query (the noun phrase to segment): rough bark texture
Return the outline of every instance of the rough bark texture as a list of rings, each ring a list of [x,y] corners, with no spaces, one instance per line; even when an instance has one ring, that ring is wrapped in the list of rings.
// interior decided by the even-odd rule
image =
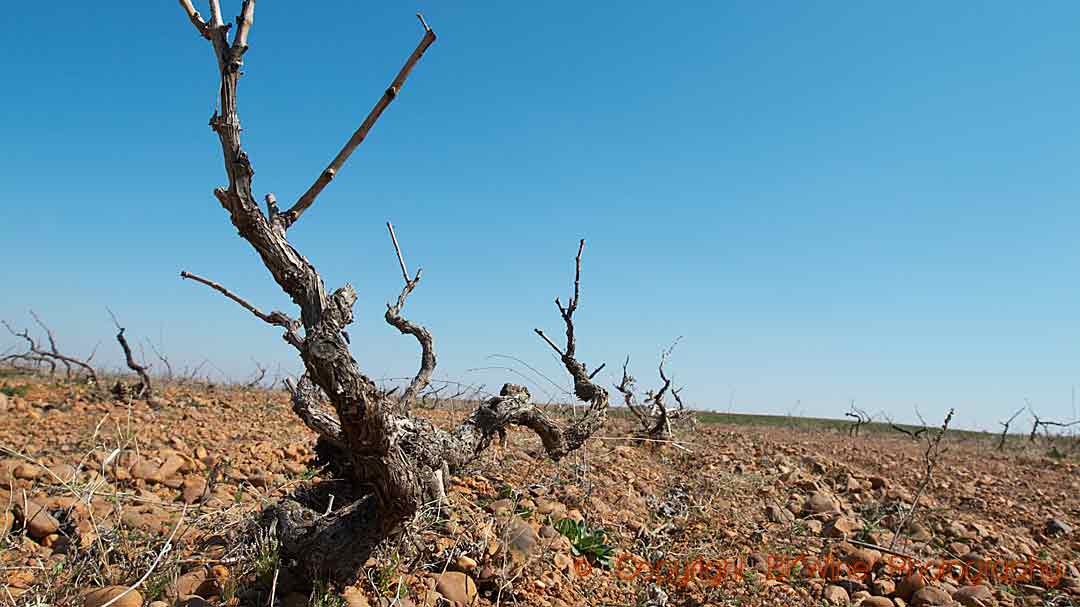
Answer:
[[[124,335],[125,329],[121,327],[118,331],[116,338],[120,345],[124,353],[127,366],[139,376],[140,380],[140,384],[136,389],[135,394],[136,398],[150,398],[153,394],[151,379],[147,367],[138,363],[135,359],[131,349]]]
[[[643,404],[639,401],[635,391],[637,381],[629,372],[629,355],[624,363],[622,379],[616,388],[624,397],[624,403],[639,421],[641,427],[637,434],[640,438],[645,438],[656,441],[671,441],[673,434],[671,424],[687,415],[687,410],[680,396],[680,390],[673,389],[671,379],[666,375],[665,364],[674,346],[662,352],[659,367],[659,374],[662,384],[658,390],[648,392]],[[676,400],[676,407],[671,407],[665,401],[666,395],[670,392]]]
[[[352,322],[357,293],[348,283],[328,293],[317,270],[286,238],[287,231],[313,203],[402,88],[410,72],[436,36],[424,22],[424,37],[364,122],[310,188],[289,210],[280,213],[273,195],[266,195],[266,213],[258,206],[252,185],[253,167],[240,142],[241,129],[237,109],[237,92],[248,35],[254,18],[254,0],[245,0],[232,44],[216,2],[211,2],[211,19],[207,23],[188,0],[180,3],[199,33],[211,41],[220,73],[220,109],[209,120],[220,141],[228,184],[213,191],[241,237],[253,247],[276,282],[300,309],[298,321],[278,311],[267,315],[214,282],[182,273],[223,293],[266,322],[285,328],[285,340],[298,350],[306,371],[291,389],[295,413],[348,461],[352,481],[361,499],[329,515],[321,517],[297,502],[283,502],[276,511],[284,552],[315,576],[350,582],[374,545],[399,530],[427,500],[441,498],[445,470],[460,468],[491,444],[492,439],[512,424],[528,427],[539,435],[550,457],[558,459],[577,448],[604,422],[608,393],[593,382],[575,356],[572,316],[577,304],[581,251],[579,247],[574,298],[569,308],[559,307],[566,324],[567,344],[561,360],[574,378],[576,395],[589,404],[586,413],[565,428],[530,404],[527,389],[507,384],[500,395],[485,402],[459,427],[449,432],[408,414],[409,402],[426,384],[436,363],[429,331],[401,317],[401,308],[421,276],[410,279],[401,262],[406,283],[396,305],[388,306],[386,320],[401,331],[415,336],[423,347],[421,368],[405,396],[396,398],[380,390],[362,370],[349,351],[346,327]]]

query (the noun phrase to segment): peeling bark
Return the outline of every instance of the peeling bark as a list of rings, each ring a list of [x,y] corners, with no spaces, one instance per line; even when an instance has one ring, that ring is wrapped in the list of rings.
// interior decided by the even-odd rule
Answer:
[[[414,67],[436,36],[422,19],[425,35],[373,109],[332,162],[289,210],[280,212],[273,194],[266,195],[266,213],[257,204],[252,183],[254,169],[240,142],[241,129],[237,109],[237,91],[256,1],[245,0],[232,43],[217,2],[211,2],[211,19],[207,23],[188,0],[180,2],[199,34],[211,41],[220,74],[220,108],[209,121],[220,141],[228,184],[213,191],[241,237],[253,247],[277,284],[300,309],[297,321],[278,311],[267,315],[218,284],[183,271],[182,275],[219,291],[267,323],[285,328],[284,339],[298,350],[306,371],[295,385],[290,384],[295,412],[347,466],[354,489],[364,497],[344,508],[322,517],[296,501],[285,501],[275,510],[285,553],[311,575],[351,582],[373,546],[398,532],[425,502],[441,499],[447,472],[460,469],[484,450],[511,425],[525,426],[538,434],[549,456],[557,460],[581,446],[604,422],[609,397],[576,358],[572,317],[579,301],[582,240],[576,258],[575,295],[565,308],[556,300],[566,326],[567,345],[561,350],[538,329],[537,333],[559,351],[563,364],[574,379],[576,396],[587,403],[586,413],[565,427],[546,416],[530,402],[528,390],[507,383],[500,395],[485,402],[459,427],[449,432],[408,414],[410,404],[429,381],[436,362],[430,331],[401,317],[403,304],[420,279],[420,271],[410,280],[394,238],[406,283],[396,305],[388,305],[386,322],[419,340],[422,350],[420,371],[401,398],[380,390],[351,355],[345,330],[352,321],[357,292],[347,284],[329,293],[316,269],[286,238],[287,230],[308,210],[400,91]]]

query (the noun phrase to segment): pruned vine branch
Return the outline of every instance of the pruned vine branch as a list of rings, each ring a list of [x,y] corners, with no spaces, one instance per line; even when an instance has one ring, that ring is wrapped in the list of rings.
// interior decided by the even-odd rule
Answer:
[[[666,373],[665,366],[680,338],[669,347],[662,351],[658,368],[661,384],[660,388],[654,391],[648,391],[643,402],[639,401],[636,391],[636,380],[629,372],[629,355],[624,362],[621,381],[615,387],[623,395],[624,403],[642,426],[637,435],[655,441],[666,441],[672,439],[672,423],[686,414],[687,410],[680,396],[681,389],[672,389],[672,381]],[[670,392],[676,400],[676,407],[670,407],[665,401],[666,395]]]
[[[387,226],[400,266],[405,284],[395,304],[388,303],[385,318],[386,322],[404,334],[412,335],[421,347],[421,363],[418,371],[399,399],[402,407],[406,411],[415,403],[417,396],[428,386],[437,363],[432,335],[425,327],[404,318],[401,313],[407,298],[420,281],[422,274],[422,268],[418,268],[414,277],[410,278],[392,223],[387,221]]]
[[[412,70],[436,38],[435,33],[427,24],[419,13],[419,19],[425,31],[424,36],[390,85],[362,123],[327,167],[289,210],[279,216],[279,222],[283,229],[288,229],[311,206],[322,191],[337,175],[345,163],[358,146],[363,142],[378,119],[400,92]]]
[[[297,332],[301,323],[282,312],[276,311],[266,314],[245,300],[218,283],[186,271],[181,271],[180,276],[185,279],[190,279],[210,287],[237,303],[258,318],[269,324],[282,327],[286,330],[283,336],[285,341],[297,348],[301,348],[301,342]]]
[[[116,338],[125,356],[125,361],[129,369],[135,372],[140,379],[140,384],[135,387],[135,398],[145,398],[150,399],[153,395],[153,390],[151,378],[149,374],[149,366],[141,364],[136,361],[130,346],[125,336],[125,328],[121,326],[115,314],[110,310],[108,311],[118,331]]]
[[[853,419],[852,423],[848,426],[847,432],[849,437],[857,437],[860,433],[862,427],[872,421],[872,417],[863,410],[856,406],[854,399],[849,402],[849,410],[843,414],[846,416]]]
[[[86,373],[87,380],[91,383],[96,384],[98,379],[95,370],[90,364],[96,352],[96,347],[87,358],[81,359],[62,353],[59,349],[53,332],[34,311],[30,309],[29,313],[36,324],[45,332],[49,345],[48,349],[42,348],[26,329],[17,332],[7,321],[2,322],[8,332],[26,342],[27,348],[26,352],[5,355],[0,361],[23,360],[34,362],[42,362],[50,366],[51,372],[55,371],[57,361],[63,365],[66,371],[66,377],[71,378],[72,374],[72,367],[78,367]]]
[[[512,425],[524,426],[538,435],[548,457],[558,460],[582,445],[604,422],[609,397],[577,359],[572,316],[579,302],[583,240],[577,250],[574,297],[566,308],[556,300],[566,326],[567,344],[562,350],[538,333],[555,347],[574,382],[576,396],[588,404],[585,414],[563,425],[545,415],[531,402],[527,389],[506,383],[498,395],[483,402],[457,429],[444,430],[409,414],[408,406],[429,383],[435,360],[430,332],[400,316],[406,300],[420,279],[420,272],[410,278],[392,227],[391,234],[405,283],[396,305],[387,306],[386,321],[418,339],[422,349],[420,369],[402,396],[383,390],[364,373],[350,351],[346,329],[352,322],[357,293],[349,283],[329,292],[317,270],[287,239],[287,231],[312,204],[345,163],[403,87],[406,79],[436,36],[421,16],[424,36],[365,120],[316,180],[287,211],[281,212],[273,195],[267,193],[265,214],[255,198],[252,163],[241,145],[241,131],[237,108],[237,90],[253,21],[255,0],[245,0],[232,43],[218,1],[214,0],[208,22],[187,1],[180,2],[198,33],[211,41],[219,71],[220,108],[209,121],[220,141],[228,184],[213,191],[240,236],[252,246],[277,284],[300,309],[296,321],[282,313],[265,314],[220,285],[185,272],[181,275],[212,287],[265,322],[286,328],[286,340],[298,350],[305,371],[296,383],[288,382],[296,414],[319,435],[331,456],[347,464],[348,478],[366,496],[334,512],[316,514],[299,501],[282,501],[274,509],[284,552],[312,576],[340,581],[353,580],[375,545],[396,533],[429,500],[444,501],[447,476],[471,461]]]
[[[1011,424],[1020,414],[1024,412],[1025,408],[1021,407],[1011,416],[1003,422],[998,422],[1002,427],[1002,432],[999,438],[996,449],[999,451],[1003,451],[1005,444],[1007,435]]]
[[[1049,428],[1054,427],[1065,429],[1075,425],[1080,424],[1080,420],[1075,420],[1071,422],[1060,422],[1041,418],[1028,402],[1028,409],[1033,419],[1032,428],[1029,435],[1029,442],[1034,442],[1040,427],[1049,435]]]

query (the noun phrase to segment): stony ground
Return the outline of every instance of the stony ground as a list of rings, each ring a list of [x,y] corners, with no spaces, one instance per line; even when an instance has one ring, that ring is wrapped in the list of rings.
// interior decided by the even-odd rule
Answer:
[[[558,464],[545,460],[536,437],[516,431],[452,483],[450,511],[423,511],[403,538],[379,549],[355,587],[340,589],[292,576],[278,553],[273,530],[259,524],[258,511],[282,495],[300,490],[336,509],[345,485],[316,464],[311,433],[294,419],[283,392],[204,385],[169,385],[155,402],[118,400],[80,384],[9,374],[0,381],[0,604],[100,607],[135,586],[111,605],[311,605],[522,605],[552,607],[587,605],[1069,605],[1080,602],[1079,535],[1073,530],[1080,517],[1080,467],[1069,445],[1030,444],[1018,437],[999,453],[991,438],[946,434],[943,454],[913,516],[908,516],[923,479],[925,443],[897,433],[863,432],[861,436],[792,427],[708,424],[681,431],[677,445],[639,445],[628,440],[630,420],[616,415],[585,450]],[[447,426],[466,414],[460,410],[419,411]]]

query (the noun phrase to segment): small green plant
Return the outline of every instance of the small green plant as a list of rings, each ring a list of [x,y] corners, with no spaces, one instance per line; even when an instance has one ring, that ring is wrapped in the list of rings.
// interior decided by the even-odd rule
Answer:
[[[342,597],[333,591],[331,585],[322,579],[314,583],[311,595],[309,601],[309,607],[346,607],[346,603]]]
[[[556,523],[555,528],[571,541],[573,556],[583,556],[595,564],[611,569],[614,556],[614,547],[608,544],[605,529],[598,527],[590,527],[584,522],[579,522],[569,518],[565,518]]]
[[[257,579],[269,582],[280,563],[280,546],[276,532],[276,525],[269,529],[265,530],[260,529],[255,533],[254,546],[254,556],[252,560],[252,573]]]
[[[5,384],[4,386],[0,387],[0,392],[9,397],[26,397],[29,391],[29,386],[27,385],[10,386]]]
[[[380,567],[375,570],[373,583],[381,597],[405,598],[398,593],[404,592],[405,588],[399,582],[400,577],[398,573],[400,562],[400,555],[395,551],[390,562]]]
[[[143,597],[147,600],[152,601],[165,595],[165,592],[170,580],[170,573],[166,571],[152,577],[147,580],[141,588]]]
[[[1047,453],[1048,457],[1059,461],[1064,459],[1067,457],[1066,454],[1059,450],[1055,444]]]

